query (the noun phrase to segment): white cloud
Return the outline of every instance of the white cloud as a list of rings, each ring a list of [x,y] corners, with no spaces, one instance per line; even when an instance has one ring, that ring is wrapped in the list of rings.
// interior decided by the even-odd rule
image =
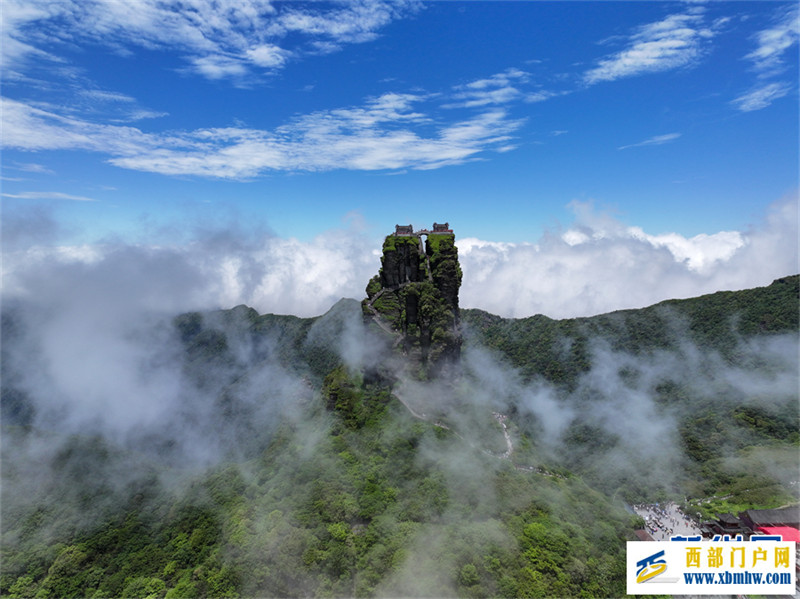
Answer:
[[[708,273],[716,263],[730,259],[734,253],[745,245],[745,238],[739,231],[724,231],[713,234],[700,234],[690,238],[685,237],[676,233],[668,233],[656,235],[649,235],[640,228],[631,226],[627,231],[631,238],[643,240],[656,248],[661,247],[667,248],[677,262],[685,263],[688,269],[700,273]]]
[[[154,118],[159,118],[163,117],[168,116],[169,113],[161,111],[155,111],[144,109],[137,109],[127,114],[127,120],[131,121],[135,121]]]
[[[358,43],[372,40],[377,36],[376,31],[409,10],[415,10],[419,5],[415,2],[403,2],[383,3],[362,1],[344,3],[343,8],[327,11],[310,11],[309,7],[289,9],[279,14],[271,26],[269,32],[274,35],[284,36],[288,33],[299,33],[310,35],[322,36],[335,43]]]
[[[713,36],[713,32],[702,27],[702,16],[695,14],[675,14],[667,17],[661,21],[645,25],[629,38],[627,47],[619,52],[600,60],[597,66],[584,74],[584,82],[590,84],[643,74],[668,70],[692,64],[702,54],[702,40]]]
[[[491,89],[472,90],[460,93],[455,95],[456,99],[466,99],[460,106],[469,107],[484,106],[490,104],[502,104],[510,102],[518,98],[521,94],[517,89],[511,86],[504,86]]]
[[[771,105],[774,101],[787,95],[791,89],[788,84],[780,82],[774,82],[767,84],[758,86],[733,100],[731,102],[737,109],[743,112],[748,112],[762,109]]]
[[[745,58],[753,61],[755,69],[760,72],[760,76],[764,77],[776,74],[783,70],[783,55],[800,40],[800,10],[796,4],[787,9],[781,7],[778,17],[774,26],[756,33],[756,38],[758,45],[755,50],[747,54]]]
[[[638,143],[631,144],[618,147],[619,150],[637,147],[656,145],[661,145],[678,139],[681,135],[680,133],[671,133],[667,134],[654,136]]]
[[[122,93],[98,89],[85,89],[80,85],[92,85],[91,82],[84,82],[81,77],[74,76],[71,85],[67,86],[64,91],[60,93],[60,106],[51,108],[51,110],[59,109],[75,114],[85,111],[90,113],[105,112],[110,108],[114,116],[108,120],[112,122],[127,122],[167,116],[167,112],[152,110],[140,107],[134,97]],[[77,99],[75,103],[69,101],[70,93],[74,93]]]
[[[796,45],[800,39],[800,8],[795,5],[788,8],[780,7],[777,12],[773,27],[758,32],[755,37],[758,47],[744,57],[753,62],[753,67],[761,81],[777,76],[785,71],[784,56],[789,49]],[[771,105],[774,101],[787,95],[793,87],[790,83],[774,81],[770,83],[761,83],[731,101],[732,105],[742,112],[761,110]]]
[[[510,68],[502,73],[496,74],[484,79],[474,81],[461,87],[464,89],[470,89],[475,90],[488,89],[507,86],[512,81],[528,82],[529,78],[529,73],[515,68]]]
[[[51,4],[28,2],[24,0],[6,0],[2,6],[2,27],[0,27],[0,60],[5,70],[19,64],[28,57],[33,56],[58,60],[53,56],[37,48],[23,40],[25,36],[21,29],[30,23],[38,21],[50,19],[58,13],[58,7]]]
[[[132,48],[170,48],[182,53],[193,71],[212,79],[245,77],[254,68],[273,70],[283,67],[291,56],[319,52],[322,45],[330,52],[344,44],[360,43],[377,38],[377,31],[392,21],[419,9],[420,3],[409,1],[382,3],[363,1],[335,5],[287,3],[274,4],[266,0],[190,0],[180,3],[168,3],[157,0],[64,0],[53,2],[46,0],[8,0],[3,7],[3,60],[6,67],[22,64],[27,56],[56,58],[36,48],[46,40],[76,43],[86,40],[107,45],[119,52],[130,53]],[[290,34],[298,50],[282,47]]]
[[[96,89],[88,89],[84,90],[81,90],[80,94],[88,99],[104,102],[114,102],[131,103],[136,102],[134,98],[128,95],[122,93]]]
[[[202,75],[210,79],[215,80],[231,77],[241,77],[247,73],[247,67],[244,61],[234,58],[216,55],[203,56],[192,59],[193,68]]]
[[[467,108],[506,104],[518,100],[529,102],[540,102],[566,93],[543,90],[532,92],[523,91],[519,88],[530,81],[530,73],[514,68],[510,68],[505,71],[483,79],[476,80],[466,84],[455,87],[451,98],[457,101],[445,105],[446,108]]]
[[[85,201],[92,202],[96,201],[95,199],[58,192],[21,192],[16,194],[6,193],[0,194],[4,197],[19,199],[30,199],[34,200],[43,199],[69,200],[74,201]]]
[[[460,296],[461,307],[478,308],[507,317],[523,317],[541,313],[553,318],[587,316],[621,309],[643,307],[668,299],[767,285],[774,279],[799,272],[797,243],[798,229],[797,197],[788,198],[774,205],[762,224],[749,230],[708,233],[688,238],[675,233],[650,234],[637,227],[629,227],[585,204],[574,204],[578,222],[566,232],[546,234],[534,244],[505,243],[465,238],[456,240],[464,276]],[[84,282],[97,297],[126,292],[136,296],[142,309],[166,312],[233,306],[244,303],[264,312],[310,316],[324,313],[341,297],[363,298],[365,284],[379,269],[376,242],[366,237],[356,222],[346,230],[331,230],[308,242],[245,233],[235,228],[199,231],[196,240],[170,246],[103,245],[58,247],[46,244],[53,236],[54,221],[39,213],[42,207],[31,206],[28,218],[21,210],[4,216],[3,294],[10,297],[58,296],[59,287]]]
[[[524,97],[524,102],[531,103],[542,102],[550,99],[556,97],[567,94],[569,92],[558,92],[546,90],[542,90],[534,92],[527,93]]]
[[[247,50],[246,54],[253,63],[261,67],[268,68],[277,68],[282,66],[288,59],[291,53],[273,44],[263,44]]]
[[[740,289],[766,285],[776,278],[799,272],[797,240],[798,230],[797,196],[776,203],[761,225],[748,231],[726,231],[687,238],[674,233],[651,235],[636,227],[629,227],[606,215],[599,214],[586,204],[575,204],[578,219],[575,226],[561,234],[547,234],[536,244],[495,244],[470,240],[456,240],[464,276],[460,302],[463,307],[475,307],[508,317],[523,317],[539,313],[555,318],[586,316],[620,309],[644,307],[667,299],[691,297],[726,289]]]
[[[82,286],[81,295],[94,295],[96,302],[109,302],[110,298],[130,296],[124,303],[136,302],[136,309],[164,313],[232,306],[244,303],[260,311],[308,316],[322,314],[342,297],[361,297],[367,281],[377,272],[379,261],[372,251],[373,245],[355,226],[345,230],[331,230],[308,242],[249,234],[238,229],[198,231],[196,240],[173,246],[152,246],[109,244],[72,246],[24,245],[25,240],[43,237],[30,229],[21,240],[22,245],[4,247],[2,266],[3,292],[6,297],[43,298],[54,300],[75,295],[70,289]],[[4,229],[10,229],[20,222],[34,221],[27,229],[45,228],[18,210],[15,218],[3,223]]]
[[[20,102],[0,97],[3,131],[2,143],[4,147],[28,150],[83,149],[118,154],[134,151],[134,149],[152,144],[153,136],[145,134],[136,128],[110,125],[99,125],[84,120],[63,116]]]
[[[21,163],[15,162],[10,167],[6,165],[7,168],[13,168],[11,169],[27,172],[46,174],[54,174],[54,171],[48,168],[43,165],[36,163]]]
[[[371,170],[408,168],[431,169],[475,159],[484,151],[507,149],[511,133],[522,125],[500,110],[493,110],[428,131],[430,118],[411,108],[424,97],[407,94],[386,94],[366,102],[364,106],[316,112],[300,117],[272,131],[234,127],[163,133],[145,133],[134,127],[96,124],[85,120],[63,116],[13,100],[3,99],[3,142],[6,147],[28,150],[57,149],[83,149],[110,155],[109,162],[121,167],[170,175],[193,175],[227,178],[248,178],[270,171],[314,171],[340,169]]]

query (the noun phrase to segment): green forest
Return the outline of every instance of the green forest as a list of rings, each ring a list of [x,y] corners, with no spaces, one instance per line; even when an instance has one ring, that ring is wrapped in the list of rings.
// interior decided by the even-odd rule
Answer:
[[[642,521],[625,510],[625,502],[713,499],[701,507],[707,517],[718,511],[776,507],[797,502],[796,477],[800,444],[797,389],[798,275],[759,289],[720,293],[588,318],[553,320],[541,315],[509,320],[477,310],[460,310],[464,347],[460,369],[445,380],[408,380],[393,366],[391,350],[365,326],[360,302],[344,299],[317,319],[259,313],[244,306],[215,312],[182,314],[163,324],[170,347],[152,368],[175,368],[186,387],[185,404],[161,426],[117,437],[104,431],[69,432],[37,426],[37,404],[12,351],[28,344],[33,326],[26,310],[12,306],[3,309],[2,472],[2,561],[0,593],[3,597],[443,597],[604,597],[625,595],[625,543]],[[649,435],[636,436],[643,423],[653,428]]]

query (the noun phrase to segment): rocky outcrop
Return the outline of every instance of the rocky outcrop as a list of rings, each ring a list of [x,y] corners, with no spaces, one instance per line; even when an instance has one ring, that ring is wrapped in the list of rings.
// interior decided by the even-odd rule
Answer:
[[[385,288],[396,288],[405,283],[421,281],[420,272],[426,267],[420,251],[420,238],[416,236],[399,236],[389,235],[384,244],[380,277],[381,286]]]
[[[456,363],[460,355],[461,338],[459,328],[458,292],[462,277],[453,233],[425,232],[421,234],[396,234],[387,236],[384,243],[380,271],[367,285],[367,298],[361,303],[366,323],[374,323],[383,331],[395,336],[394,347],[409,359],[409,363],[421,378],[427,378]]]

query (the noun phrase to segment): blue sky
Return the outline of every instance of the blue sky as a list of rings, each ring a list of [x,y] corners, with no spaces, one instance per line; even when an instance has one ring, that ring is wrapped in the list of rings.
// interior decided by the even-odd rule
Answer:
[[[475,261],[471,272],[490,283],[491,264],[516,264],[508,279],[531,268],[525,261],[553,262],[542,281],[586,262],[573,253],[561,260],[549,244],[555,237],[571,251],[594,249],[593,260],[608,261],[610,240],[640,244],[634,261],[621,259],[616,268],[637,267],[645,249],[667,253],[691,282],[664,284],[658,294],[634,302],[759,283],[797,270],[796,248],[786,236],[796,230],[798,166],[798,4],[793,2],[364,2],[324,3],[189,0],[179,3],[150,0],[8,0],[3,3],[2,209],[7,243],[5,277],[29,268],[11,256],[37,248],[91,247],[95,257],[110,243],[184,248],[230,231],[257,247],[260,238],[311,249],[338,230],[360,238],[369,249],[397,224],[449,221]],[[742,274],[730,260],[743,260],[761,234],[784,235],[772,244],[788,255],[779,265]],[[512,305],[473,292],[471,303],[513,315],[554,308],[563,298]],[[284,307],[270,300],[261,278],[261,295],[224,294],[220,302],[242,299],[267,309]],[[628,306],[623,296],[603,302],[584,302],[563,316]],[[354,283],[326,294],[358,295]],[[787,214],[794,229],[775,233]],[[598,290],[579,287],[575,293],[596,298]],[[533,282],[516,297],[536,293]],[[771,259],[761,254],[748,264]]]

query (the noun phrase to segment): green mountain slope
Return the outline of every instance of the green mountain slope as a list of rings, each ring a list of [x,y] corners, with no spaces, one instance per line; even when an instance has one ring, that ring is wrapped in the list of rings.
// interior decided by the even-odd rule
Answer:
[[[368,596],[524,595],[599,596],[623,593],[622,541],[631,538],[632,520],[624,511],[574,477],[564,478],[517,470],[510,463],[485,454],[442,428],[416,420],[381,387],[362,386],[358,380],[329,378],[324,396],[340,398],[349,384],[364,418],[351,418],[352,404],[337,402],[332,415],[323,414],[303,425],[317,427],[315,433],[285,425],[259,459],[220,466],[173,489],[153,488],[150,495],[121,502],[118,512],[77,530],[57,531],[57,543],[46,543],[37,527],[50,523],[44,507],[24,517],[21,529],[10,525],[4,534],[3,595],[20,597],[117,596],[193,597],[198,596]],[[82,507],[76,498],[49,499],[68,511]],[[162,478],[181,474],[162,470]],[[107,498],[101,488],[93,497]],[[97,450],[86,448],[86,460]]]
[[[669,300],[644,309],[620,311],[592,317],[556,320],[540,315],[519,319],[505,319],[476,309],[461,309],[461,319],[467,326],[471,343],[496,349],[527,377],[541,376],[554,383],[574,384],[576,377],[590,368],[588,346],[590,340],[601,339],[616,349],[637,353],[676,349],[684,342],[695,343],[701,350],[718,352],[730,361],[736,361],[738,341],[756,335],[772,335],[798,331],[799,275],[777,279],[768,287],[739,291],[726,291],[684,300]]]
[[[798,277],[793,275],[760,289],[723,293],[589,318],[556,321],[540,316],[511,321],[476,310],[460,310],[464,338],[460,371],[438,380],[405,379],[390,338],[369,332],[359,302],[344,299],[318,319],[259,314],[248,308],[180,315],[170,323],[168,370],[180,372],[184,397],[164,425],[145,431],[126,429],[126,436],[88,431],[75,434],[38,426],[34,389],[28,389],[12,350],[27,344],[25,315],[5,307],[3,326],[16,344],[3,347],[3,400],[1,596],[15,597],[518,596],[601,597],[624,595],[624,545],[639,522],[625,511],[621,497],[633,501],[721,496],[706,508],[772,507],[795,500],[798,442],[797,383]]]

